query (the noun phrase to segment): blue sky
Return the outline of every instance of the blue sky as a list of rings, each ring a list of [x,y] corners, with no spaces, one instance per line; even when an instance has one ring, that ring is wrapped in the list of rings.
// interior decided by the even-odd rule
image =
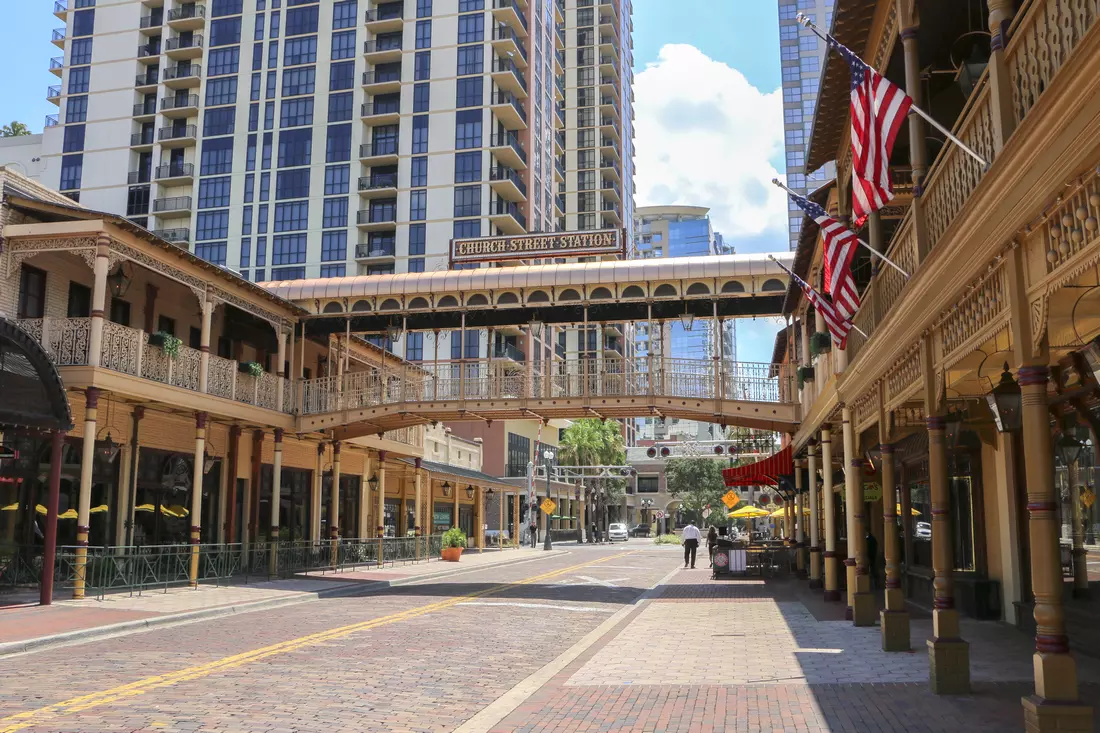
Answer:
[[[774,3],[761,0],[634,0],[634,52],[638,121],[638,204],[682,203],[711,206],[714,225],[742,252],[785,251],[785,203],[773,195],[766,179],[783,169],[781,104],[775,91],[780,87],[777,10]],[[45,98],[46,88],[59,80],[48,71],[49,59],[62,53],[49,42],[51,30],[62,25],[52,14],[50,0],[6,0],[0,19],[0,65],[6,72],[0,79],[0,124],[18,120],[40,133],[46,115],[58,112]],[[739,355],[742,360],[769,361],[777,323],[745,320],[739,325]],[[701,137],[691,128],[708,119],[708,149],[696,152],[688,143]],[[685,133],[680,143],[660,125]],[[711,155],[717,139],[723,155]]]

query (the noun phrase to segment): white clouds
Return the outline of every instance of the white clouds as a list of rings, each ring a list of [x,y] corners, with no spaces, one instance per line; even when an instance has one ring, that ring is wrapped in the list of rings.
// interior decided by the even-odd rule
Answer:
[[[714,228],[730,240],[752,238],[752,249],[787,250],[785,195],[769,181],[781,176],[768,160],[783,151],[782,91],[765,94],[751,85],[740,71],[710,58],[691,45],[671,44],[662,47],[657,60],[635,76],[637,206],[681,204],[710,207]]]

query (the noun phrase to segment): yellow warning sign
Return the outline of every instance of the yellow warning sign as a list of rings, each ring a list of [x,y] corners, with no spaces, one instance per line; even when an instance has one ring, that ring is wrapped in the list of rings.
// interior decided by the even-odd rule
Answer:
[[[1082,504],[1087,508],[1091,508],[1096,500],[1096,495],[1094,491],[1090,489],[1086,489],[1081,492],[1080,496]]]
[[[725,504],[727,508],[732,510],[736,505],[740,503],[740,498],[736,492],[729,490],[722,498],[723,503]]]
[[[544,513],[548,515],[552,515],[557,506],[555,502],[549,498],[545,498],[540,504],[540,508]]]

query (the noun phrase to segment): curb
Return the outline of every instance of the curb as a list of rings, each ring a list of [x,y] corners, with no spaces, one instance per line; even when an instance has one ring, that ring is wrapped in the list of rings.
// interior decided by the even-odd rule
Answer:
[[[322,599],[367,595],[386,588],[407,585],[420,581],[441,578],[460,573],[512,565],[544,557],[550,557],[567,553],[561,550],[534,557],[525,557],[469,569],[456,568],[415,577],[359,583],[344,583],[329,589],[307,592],[291,597],[275,598],[158,616],[85,629],[65,632],[12,642],[0,643],[0,658],[7,656],[80,643],[157,628],[294,605]]]

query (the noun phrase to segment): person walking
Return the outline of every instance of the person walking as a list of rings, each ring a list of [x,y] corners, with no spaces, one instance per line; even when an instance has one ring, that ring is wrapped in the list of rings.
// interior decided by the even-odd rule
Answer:
[[[879,586],[878,565],[878,543],[872,532],[868,530],[865,538],[869,573],[872,587],[878,590]]]
[[[709,529],[706,542],[710,561],[710,567],[713,568],[714,558],[718,537],[717,529],[712,525]]]
[[[694,570],[697,551],[701,537],[699,529],[695,526],[693,521],[689,521],[682,531],[682,543],[684,547],[685,565],[685,569],[688,569],[690,560],[690,568]]]

